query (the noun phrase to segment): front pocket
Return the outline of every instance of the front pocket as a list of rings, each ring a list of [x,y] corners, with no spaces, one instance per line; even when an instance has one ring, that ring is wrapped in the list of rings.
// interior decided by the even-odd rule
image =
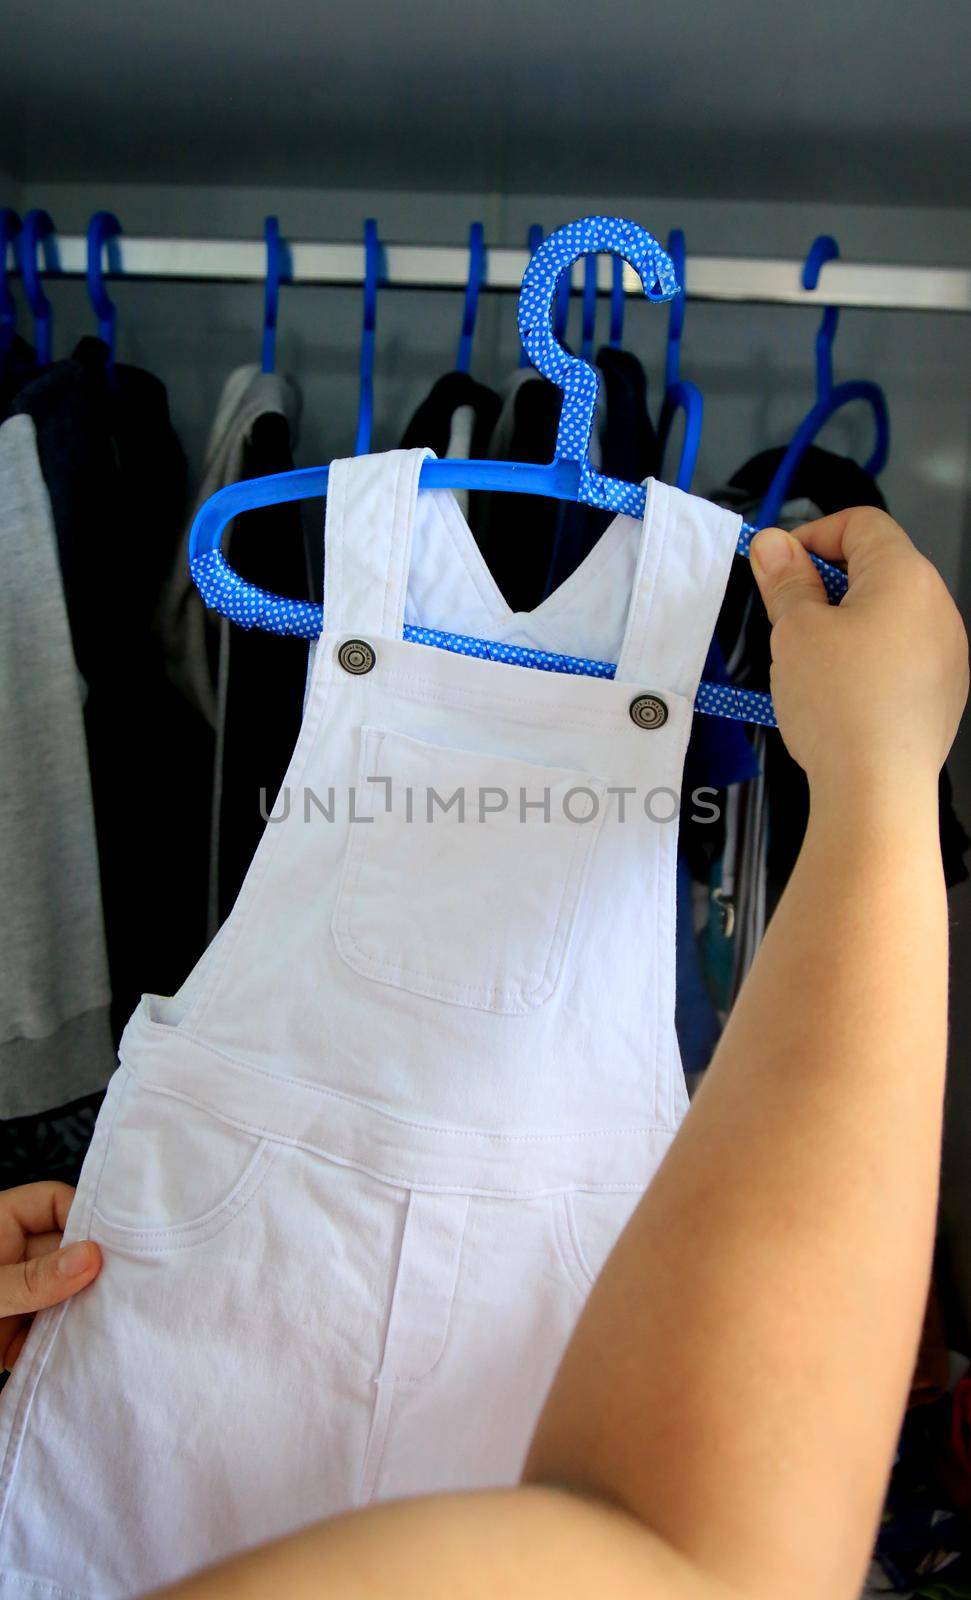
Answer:
[[[124,1087],[94,1200],[93,1236],[132,1253],[147,1254],[204,1243],[234,1218],[260,1186],[277,1146],[174,1096],[143,1085],[132,1075]]]
[[[553,1199],[559,1247],[569,1271],[585,1296],[593,1286],[642,1198],[644,1190],[588,1191],[568,1191]]]
[[[383,730],[364,727],[354,813],[333,923],[334,941],[347,964],[362,975],[419,995],[501,1014],[520,1014],[547,1001],[557,986],[575,919],[585,870],[603,815],[605,783],[587,774],[437,746]]]

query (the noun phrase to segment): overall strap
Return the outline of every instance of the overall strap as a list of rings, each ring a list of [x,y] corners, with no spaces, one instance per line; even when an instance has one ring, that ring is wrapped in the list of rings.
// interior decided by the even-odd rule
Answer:
[[[324,629],[331,634],[349,633],[399,638],[402,634],[419,476],[423,462],[433,452],[414,448],[336,460],[329,466],[324,529]]]
[[[615,679],[668,690],[694,700],[737,546],[742,519],[736,514],[652,479],[648,481],[646,506],[626,630]]]

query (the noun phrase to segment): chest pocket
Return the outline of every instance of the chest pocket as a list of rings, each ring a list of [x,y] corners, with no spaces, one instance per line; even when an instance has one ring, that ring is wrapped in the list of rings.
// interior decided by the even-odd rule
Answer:
[[[545,767],[513,758],[449,749],[379,729],[364,728],[355,809],[334,917],[333,934],[342,958],[359,974],[404,990],[457,1005],[504,1014],[523,1013],[546,1002],[556,989],[577,915],[585,872],[604,813],[606,783],[585,773]]]

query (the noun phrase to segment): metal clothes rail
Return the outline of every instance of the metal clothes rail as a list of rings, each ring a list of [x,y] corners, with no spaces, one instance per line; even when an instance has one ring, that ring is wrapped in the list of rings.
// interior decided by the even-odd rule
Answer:
[[[802,261],[782,259],[691,255],[688,264],[688,298],[692,300],[950,312],[971,312],[971,268],[880,264],[836,260],[826,264],[819,290],[810,292],[801,288]],[[123,235],[115,246],[122,271],[114,275],[105,264],[105,278],[262,284],[266,268],[266,251],[262,240],[139,237]],[[383,286],[418,289],[464,288],[468,279],[469,247],[385,243]],[[293,270],[289,282],[300,286],[364,285],[364,245],[288,240]],[[489,247],[483,289],[518,292],[529,256],[525,249]],[[87,245],[83,236],[57,236],[59,272],[41,274],[48,279],[85,277]],[[613,273],[608,256],[598,260],[598,287],[609,294]],[[634,269],[624,267],[625,291],[636,296],[642,292]],[[583,262],[573,268],[573,286],[582,288]]]

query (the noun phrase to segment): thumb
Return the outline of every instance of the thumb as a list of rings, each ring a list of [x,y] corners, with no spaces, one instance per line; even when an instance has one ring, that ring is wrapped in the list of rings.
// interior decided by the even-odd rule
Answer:
[[[782,616],[802,602],[828,606],[824,585],[804,546],[792,535],[778,527],[769,527],[759,532],[751,542],[750,553],[752,567],[771,624],[776,624]]]
[[[28,1314],[62,1302],[92,1281],[102,1266],[99,1247],[91,1241],[81,1241],[60,1250],[31,1258],[23,1262],[0,1267],[0,1316]]]

